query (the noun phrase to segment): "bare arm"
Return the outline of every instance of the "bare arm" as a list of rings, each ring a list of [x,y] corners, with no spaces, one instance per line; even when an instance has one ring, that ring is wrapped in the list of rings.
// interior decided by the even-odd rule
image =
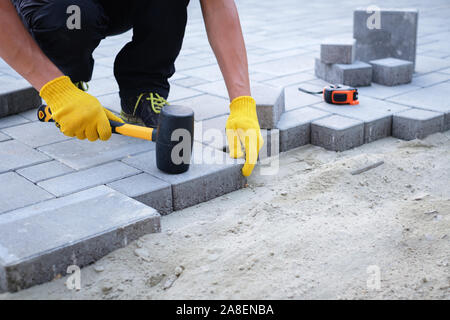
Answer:
[[[233,0],[201,0],[202,9],[209,41],[214,52],[223,75],[229,93],[230,101],[239,96],[250,96],[250,86],[247,55],[243,35],[236,6]]]
[[[10,0],[0,0],[0,57],[6,61],[9,65],[33,85],[38,91],[48,82],[63,75],[61,71],[46,57],[24,26]]]

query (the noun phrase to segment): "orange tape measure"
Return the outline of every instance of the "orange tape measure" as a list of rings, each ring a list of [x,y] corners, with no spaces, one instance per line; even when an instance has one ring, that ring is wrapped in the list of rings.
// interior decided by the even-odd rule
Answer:
[[[297,88],[301,91],[310,94],[323,94],[324,99],[326,103],[333,104],[346,104],[355,105],[359,104],[358,95],[358,90],[353,87],[342,85],[331,85],[324,88],[323,91],[315,92],[309,91],[302,88]]]

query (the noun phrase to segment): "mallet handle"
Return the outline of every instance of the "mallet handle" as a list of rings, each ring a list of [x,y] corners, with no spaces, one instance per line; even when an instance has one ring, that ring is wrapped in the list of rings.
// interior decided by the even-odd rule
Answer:
[[[118,134],[131,137],[152,141],[156,141],[156,130],[150,128],[128,124],[110,120],[110,124],[112,129],[112,133]],[[54,122],[50,108],[46,105],[42,105],[38,110],[37,114],[38,118],[41,122]]]

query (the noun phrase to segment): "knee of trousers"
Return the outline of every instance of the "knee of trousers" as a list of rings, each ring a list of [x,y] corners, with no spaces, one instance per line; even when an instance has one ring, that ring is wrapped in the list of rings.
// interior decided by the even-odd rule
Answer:
[[[36,38],[49,37],[49,41],[54,43],[62,41],[61,45],[64,45],[64,41],[82,40],[87,38],[94,39],[104,39],[107,27],[108,19],[104,12],[103,8],[96,1],[88,0],[49,0],[45,1],[33,0],[28,0],[36,3],[35,10],[30,16],[29,27],[31,32]]]

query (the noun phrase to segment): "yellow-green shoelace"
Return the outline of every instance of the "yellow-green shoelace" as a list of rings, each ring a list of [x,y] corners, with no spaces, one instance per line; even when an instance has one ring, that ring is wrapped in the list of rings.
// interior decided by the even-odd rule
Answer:
[[[155,114],[159,114],[164,106],[169,104],[165,99],[158,94],[156,92],[155,94],[151,93],[144,93],[140,94],[134,108],[133,114],[134,116],[136,112],[140,102],[144,96],[148,95],[148,97],[146,97],[146,100],[151,101],[151,107],[153,111]]]

